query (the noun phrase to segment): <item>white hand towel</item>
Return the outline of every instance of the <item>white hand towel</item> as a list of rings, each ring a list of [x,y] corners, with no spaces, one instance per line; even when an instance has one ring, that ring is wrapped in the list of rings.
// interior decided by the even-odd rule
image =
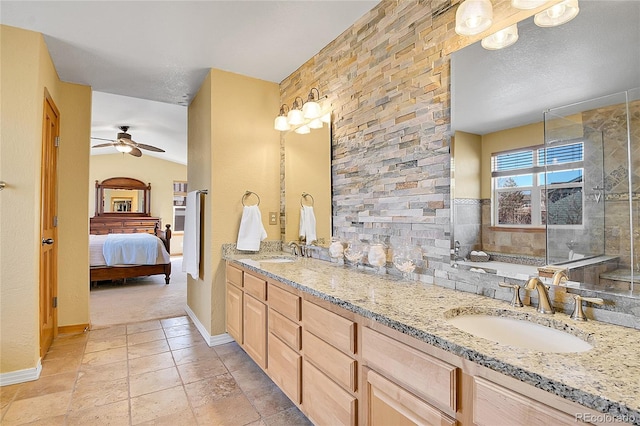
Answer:
[[[252,206],[244,206],[238,236],[236,248],[239,250],[248,251],[259,251],[260,247],[260,242],[268,236],[262,223],[260,210],[256,204]]]
[[[190,275],[197,280],[199,279],[200,242],[200,194],[196,191],[192,191],[187,194],[187,200],[185,212],[185,218],[183,242],[183,255],[182,270]]]
[[[305,240],[307,244],[309,244],[317,239],[316,226],[316,220],[313,208],[312,206],[302,206],[300,212],[300,238]]]

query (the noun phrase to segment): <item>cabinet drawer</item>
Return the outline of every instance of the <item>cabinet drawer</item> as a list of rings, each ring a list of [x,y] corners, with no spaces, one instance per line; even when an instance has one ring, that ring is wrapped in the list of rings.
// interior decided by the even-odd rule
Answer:
[[[245,292],[250,294],[262,301],[266,301],[266,281],[260,278],[254,276],[248,273],[244,273],[244,288]]]
[[[229,264],[226,264],[226,280],[232,283],[238,287],[243,287],[243,271]]]
[[[484,425],[491,426],[498,424],[508,424],[512,426],[522,425],[523,426],[536,424],[545,425],[576,425],[575,417],[559,411],[542,403],[532,400],[508,389],[479,377],[474,377],[473,410],[473,420],[476,425],[480,426]]]
[[[301,404],[302,368],[302,356],[290,348],[273,334],[269,334],[268,343],[268,373],[271,378],[295,404]]]
[[[352,321],[347,319],[305,300],[303,303],[303,325],[304,329],[314,334],[318,337],[345,353],[352,354],[356,354],[356,324]]]
[[[372,426],[384,426],[393,425],[416,424],[447,426],[457,426],[457,421],[399,386],[373,371],[369,370],[366,374],[366,392],[368,404],[366,424]]]
[[[278,337],[289,346],[298,352],[301,348],[301,325],[290,320],[284,316],[270,308],[269,311],[269,331]]]
[[[301,301],[300,297],[274,285],[269,285],[269,305],[270,307],[286,317],[294,321],[301,321]]]
[[[336,382],[347,390],[356,391],[357,387],[356,375],[357,365],[356,361],[312,334],[305,331],[304,336],[304,349],[305,357]]]
[[[354,426],[358,424],[357,413],[357,399],[339,386],[330,379],[319,370],[305,360],[303,364],[303,405],[305,413],[314,424],[321,425],[349,425]]]
[[[362,350],[363,360],[375,370],[385,373],[390,377],[394,377],[398,383],[407,386],[417,393],[456,412],[456,367],[435,358],[368,328],[362,327]]]

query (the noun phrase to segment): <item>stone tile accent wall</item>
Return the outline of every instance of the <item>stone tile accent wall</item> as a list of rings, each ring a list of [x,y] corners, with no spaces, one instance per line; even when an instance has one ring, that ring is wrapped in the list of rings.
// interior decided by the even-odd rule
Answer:
[[[392,244],[400,239],[407,239],[423,248],[428,267],[418,272],[420,281],[508,300],[511,293],[491,284],[494,278],[452,269],[450,265],[450,53],[480,39],[459,36],[454,32],[455,14],[459,0],[385,0],[364,16],[281,83],[281,103],[292,104],[297,95],[305,99],[311,88],[316,87],[332,106],[332,193],[334,235],[344,238],[381,239]],[[519,11],[510,7],[510,0],[493,0],[494,25],[504,27],[532,15],[536,11]]]

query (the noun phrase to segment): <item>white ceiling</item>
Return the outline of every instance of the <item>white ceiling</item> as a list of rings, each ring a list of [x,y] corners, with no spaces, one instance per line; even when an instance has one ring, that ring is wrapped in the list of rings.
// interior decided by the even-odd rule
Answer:
[[[43,33],[58,74],[63,81],[89,85],[98,93],[94,93],[92,137],[115,138],[119,126],[128,125],[133,139],[141,143],[159,146],[168,152],[158,157],[186,163],[186,108],[210,68],[216,68],[265,80],[279,83],[317,53],[376,5],[380,0],[333,1],[329,0],[251,1],[17,1],[1,1],[0,6],[0,23]],[[110,148],[92,149],[92,154],[107,153]],[[167,129],[169,123],[182,122],[179,129]],[[147,104],[140,100],[156,101]]]

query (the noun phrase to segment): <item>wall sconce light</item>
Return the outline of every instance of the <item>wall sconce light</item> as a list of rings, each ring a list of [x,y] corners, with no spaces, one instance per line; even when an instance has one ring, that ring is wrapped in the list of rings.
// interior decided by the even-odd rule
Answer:
[[[307,102],[303,106],[303,114],[305,118],[312,118],[310,119],[316,118],[321,115],[321,108],[318,102],[316,102],[320,97],[318,88],[312,88],[308,96]],[[314,89],[318,95],[314,98]]]
[[[565,23],[573,19],[579,12],[578,0],[565,0],[535,15],[534,19],[534,23],[540,27],[554,27]]]
[[[487,29],[492,25],[493,13],[492,5],[490,0],[465,0],[459,6],[456,13],[456,20],[455,31],[457,34],[466,36],[479,34]]]
[[[288,125],[295,126],[303,124],[305,120],[302,109],[304,102],[301,97],[295,97],[292,107],[288,113],[287,117]],[[300,103],[298,105],[298,99],[300,99]]]
[[[523,10],[527,10],[534,9],[541,6],[549,0],[511,0],[511,6],[515,8]]]
[[[285,104],[283,104],[280,109],[279,115],[276,117],[274,125],[275,130],[283,131],[287,131],[291,128],[287,120],[287,116],[285,110],[285,106],[288,111],[289,107]]]
[[[504,48],[509,46],[515,43],[518,39],[518,31],[517,24],[514,24],[497,32],[481,40],[481,46],[488,50],[496,50]]]

